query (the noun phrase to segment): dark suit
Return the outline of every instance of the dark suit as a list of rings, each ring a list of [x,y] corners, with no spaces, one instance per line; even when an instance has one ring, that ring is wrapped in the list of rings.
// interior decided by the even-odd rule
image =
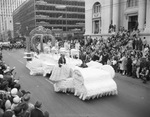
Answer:
[[[66,64],[66,59],[64,57],[60,57],[58,61],[59,67],[61,67],[61,64]]]
[[[31,109],[31,113],[30,117],[44,117],[44,115],[42,111],[40,109],[36,108],[32,110]]]
[[[86,62],[87,55],[82,53],[80,57],[81,60],[85,62]]]

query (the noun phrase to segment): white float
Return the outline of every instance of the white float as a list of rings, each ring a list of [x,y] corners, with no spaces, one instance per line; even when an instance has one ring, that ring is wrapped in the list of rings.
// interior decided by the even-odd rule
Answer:
[[[30,61],[26,63],[26,67],[30,70],[30,75],[42,75],[44,73],[43,68],[43,64],[40,60],[36,58],[32,58],[32,61]]]
[[[113,69],[111,66],[107,65],[102,66],[99,63],[94,69],[93,65],[87,68],[85,68],[75,67],[73,72],[73,76],[70,77],[72,78],[68,78],[64,80],[58,82],[54,84],[54,91],[57,92],[62,92],[67,93],[65,92],[70,92],[74,93],[74,95],[79,97],[80,99],[84,100],[98,98],[103,96],[118,95],[117,86],[113,78],[115,74],[113,74]],[[101,70],[99,67],[101,66]],[[104,69],[107,68],[109,69]],[[110,71],[108,70],[111,69]]]
[[[101,97],[105,95],[113,95],[117,94],[117,86],[115,82],[112,77],[111,73],[110,73],[107,71],[101,69],[93,68],[76,68],[74,71],[73,75],[74,81],[73,80],[74,84],[75,90],[74,88],[75,93],[74,94],[79,97],[79,98],[83,100],[88,99],[93,99],[97,97]]]
[[[60,55],[58,54],[53,54],[51,53],[47,54],[39,53],[41,54],[32,57],[32,61],[30,61],[26,63],[26,67],[30,70],[30,75],[41,75],[46,76],[46,74],[51,72],[54,69],[55,65],[58,65],[58,60],[60,57]],[[81,65],[82,61],[78,59],[75,59],[66,57],[66,60],[67,66],[73,69],[76,65],[77,66]],[[61,53],[63,52],[62,50]]]
[[[88,68],[84,68],[78,67],[82,63],[80,59],[66,58],[67,63],[65,66],[69,68],[65,75],[62,77],[63,76],[55,75],[61,79],[53,83],[55,93],[56,92],[65,92],[63,93],[69,92],[74,93],[74,95],[79,97],[81,100],[85,100],[97,98],[104,96],[111,95],[115,95],[118,93],[117,90],[117,86],[114,80],[115,72],[113,68],[109,65],[103,65],[100,63],[92,61],[88,63],[87,62]],[[30,69],[30,74],[33,75],[41,74],[45,76],[46,74],[52,72],[51,78],[52,77],[56,74],[57,74],[57,69],[61,69],[58,67],[58,60],[60,56],[61,55],[56,54],[53,56],[50,54],[40,54],[33,57],[32,61],[27,62],[26,68]],[[63,51],[65,50],[61,49],[61,53],[65,52]],[[71,75],[70,73],[69,71],[71,71]],[[65,76],[67,76],[68,77],[63,77]]]
[[[77,56],[78,59],[79,57],[79,50],[75,49],[71,49],[71,56],[73,59],[73,56]]]
[[[65,93],[70,92],[74,93],[74,88],[75,90],[73,82],[73,78],[69,78],[65,80],[60,81],[62,82],[54,83],[54,91],[57,92],[64,92]]]

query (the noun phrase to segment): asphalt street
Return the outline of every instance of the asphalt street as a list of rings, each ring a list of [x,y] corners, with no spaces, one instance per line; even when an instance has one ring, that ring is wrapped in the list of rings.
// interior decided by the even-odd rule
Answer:
[[[23,58],[24,54],[24,50],[17,50],[7,51],[3,50],[3,59],[8,65],[12,67],[16,67],[15,71],[17,72],[16,78],[19,78],[22,89],[24,89],[31,92],[32,96],[31,97],[31,101],[33,104],[38,100],[42,102],[42,107],[43,111],[47,111],[50,113],[50,117],[150,117],[150,82],[147,83],[149,84],[143,84],[141,80],[137,79],[135,79],[117,74],[116,75],[114,79],[116,81],[118,88],[118,95],[114,96],[109,96],[96,99],[87,101],[81,101],[77,96],[76,98],[73,94],[55,93],[53,89],[53,85],[47,79],[42,76],[31,76],[29,75],[29,71],[25,66],[27,61]]]

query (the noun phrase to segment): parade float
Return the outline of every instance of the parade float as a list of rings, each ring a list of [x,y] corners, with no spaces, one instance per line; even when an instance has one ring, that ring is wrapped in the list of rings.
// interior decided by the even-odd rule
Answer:
[[[66,93],[67,92],[74,93],[74,95],[79,97],[80,99],[85,100],[97,98],[104,96],[113,95],[117,95],[117,86],[113,78],[115,77],[115,72],[113,68],[109,65],[103,65],[97,62],[92,61],[88,63],[87,64],[88,68],[82,68],[79,66],[83,63],[82,62],[79,58],[79,50],[74,49],[70,50],[66,50],[65,48],[57,48],[55,43],[55,39],[53,35],[52,34],[51,30],[43,28],[44,27],[38,27],[32,30],[30,34],[30,44],[28,44],[34,51],[30,61],[27,61],[26,66],[30,71],[30,75],[41,75],[46,76],[46,74],[50,74],[50,76],[49,80],[52,81],[54,87],[54,91],[57,92],[62,92]],[[63,67],[59,67],[58,62],[60,55],[65,55],[66,62],[67,63],[61,66]],[[50,38],[47,39],[51,41],[51,47],[48,46],[47,42],[44,37],[46,36]],[[72,58],[75,55],[77,55],[77,59]],[[38,55],[37,51],[39,51]],[[36,44],[38,43],[39,45]]]
[[[75,69],[73,74],[74,82],[74,95],[79,96],[80,99],[84,100],[88,99],[92,99],[104,96],[111,95],[116,95],[117,93],[117,86],[114,80],[113,79],[115,75],[115,73],[112,67],[108,65],[101,65],[101,67],[94,66],[86,68],[79,68],[79,67]],[[97,64],[99,64],[98,62]]]
[[[50,29],[47,29],[41,26],[35,28],[30,32],[29,37],[27,40],[27,52],[25,52],[25,55],[27,55],[23,58],[27,59],[26,67],[30,70],[30,75],[36,75],[43,74],[44,70],[49,68],[46,68],[50,66],[44,61],[48,61],[49,58],[45,55],[50,52],[50,47],[48,46],[54,46],[55,42],[55,39],[53,35],[52,37],[52,33]]]

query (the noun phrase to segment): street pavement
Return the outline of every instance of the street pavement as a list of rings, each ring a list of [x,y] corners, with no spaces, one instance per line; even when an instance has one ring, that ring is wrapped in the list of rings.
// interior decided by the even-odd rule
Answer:
[[[34,104],[37,100],[42,102],[42,107],[43,111],[47,111],[50,113],[50,117],[150,117],[150,82],[146,83],[148,84],[143,84],[141,80],[139,79],[135,79],[117,74],[116,75],[114,79],[116,81],[118,88],[118,95],[114,96],[108,96],[92,100],[87,101],[83,101],[73,95],[74,94],[55,93],[53,89],[53,85],[49,82],[47,78],[45,78],[42,76],[31,76],[29,75],[29,71],[25,66],[27,61],[23,58],[24,54],[24,50],[15,50],[9,51],[3,50],[3,59],[6,63],[12,67],[16,67],[16,71],[17,73],[16,78],[19,78],[22,89],[24,89],[31,92],[31,102]]]

